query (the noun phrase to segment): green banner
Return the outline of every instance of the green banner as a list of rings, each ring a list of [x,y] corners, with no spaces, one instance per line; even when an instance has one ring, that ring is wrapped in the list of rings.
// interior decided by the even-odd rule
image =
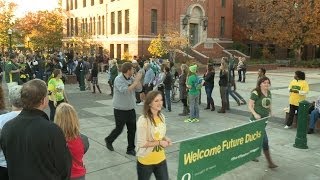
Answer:
[[[211,179],[242,165],[243,164],[261,155],[262,140],[264,136],[266,123],[266,119],[262,120],[256,121],[234,128],[193,139],[184,141],[180,143],[179,163],[177,179],[180,180],[196,180]]]

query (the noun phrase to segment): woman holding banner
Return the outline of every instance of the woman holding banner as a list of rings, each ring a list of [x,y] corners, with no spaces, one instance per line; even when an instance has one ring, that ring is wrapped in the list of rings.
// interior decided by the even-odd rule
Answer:
[[[257,87],[251,92],[251,98],[250,96],[248,107],[253,116],[250,117],[250,121],[258,120],[264,118],[265,118],[271,115],[271,93],[269,89],[271,83],[268,77],[263,77],[259,79],[257,83]],[[269,150],[268,139],[266,132],[263,134],[265,134],[263,140],[263,151],[265,156],[268,163],[268,167],[270,168],[274,168],[279,167],[275,164],[274,164],[271,158]]]
[[[151,91],[147,94],[144,105],[143,113],[144,114],[140,116],[137,122],[137,158],[137,168],[138,180],[149,180],[153,172],[157,180],[167,180],[169,179],[165,153],[165,148],[172,145],[171,140],[165,136],[166,132],[166,127],[165,118],[161,111],[163,103],[161,91]]]

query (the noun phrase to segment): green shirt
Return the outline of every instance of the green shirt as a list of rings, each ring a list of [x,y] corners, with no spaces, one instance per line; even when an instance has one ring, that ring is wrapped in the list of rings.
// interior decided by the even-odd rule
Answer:
[[[199,78],[198,79],[197,75],[193,74],[189,76],[187,81],[187,85],[190,87],[189,90],[188,94],[191,95],[198,95],[200,94],[200,90],[196,88],[198,87],[197,86]]]
[[[18,68],[18,66],[11,61],[8,61],[5,66],[5,77],[6,83],[17,82],[19,82],[20,77],[20,73],[19,72],[13,73],[11,73],[11,71],[19,69]]]
[[[254,101],[254,111],[262,117],[260,118],[263,118],[269,116],[270,112],[271,104],[271,93],[268,89],[268,93],[267,96],[266,96],[262,94],[259,98],[258,93],[255,89],[254,91],[252,91],[250,99]],[[253,115],[251,115],[250,120],[256,120]]]
[[[48,91],[52,92],[55,95],[56,101],[60,101],[64,99],[64,93],[63,95],[64,89],[64,85],[62,80],[61,79],[57,80],[56,78],[51,78],[48,83]],[[54,99],[51,99],[49,95],[49,100],[54,101]]]

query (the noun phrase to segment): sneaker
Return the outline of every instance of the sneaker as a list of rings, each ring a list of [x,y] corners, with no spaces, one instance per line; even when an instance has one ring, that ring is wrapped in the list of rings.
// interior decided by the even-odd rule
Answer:
[[[287,125],[283,128],[288,129],[290,129],[292,127]]]
[[[134,156],[136,156],[136,151],[134,150],[130,150],[126,152],[126,154]]]
[[[307,133],[308,134],[313,134],[314,133],[314,129],[312,129],[310,128]]]
[[[199,122],[200,120],[196,118],[192,119],[192,122]]]
[[[186,119],[183,121],[187,123],[188,122],[193,122],[191,118],[187,118],[189,119]]]
[[[112,143],[108,142],[105,138],[105,141],[107,149],[111,150],[109,151],[114,151],[114,147],[113,149]]]

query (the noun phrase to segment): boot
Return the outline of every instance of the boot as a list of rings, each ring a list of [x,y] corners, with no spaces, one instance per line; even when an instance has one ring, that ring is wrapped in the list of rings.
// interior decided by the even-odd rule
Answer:
[[[275,168],[279,167],[278,166],[272,162],[269,150],[263,150],[265,156],[268,163],[268,167],[272,169]]]
[[[183,106],[183,112],[178,115],[180,116],[184,116],[188,115],[187,111],[187,107]]]
[[[99,85],[97,85],[97,90],[98,88],[99,93],[102,93],[100,89]]]
[[[242,82],[245,83],[245,79],[244,77]]]
[[[210,104],[211,104],[211,111],[215,111],[215,107],[214,102],[213,100]]]
[[[207,106],[206,106],[205,110],[210,109],[210,104],[211,103],[207,102]]]
[[[91,93],[95,93],[96,88],[94,84],[93,88],[93,92]]]
[[[219,109],[218,113],[226,113],[225,108],[225,104],[226,103],[222,102],[222,106],[220,110]]]
[[[314,129],[310,128],[307,133],[308,134],[313,134],[314,133]]]

